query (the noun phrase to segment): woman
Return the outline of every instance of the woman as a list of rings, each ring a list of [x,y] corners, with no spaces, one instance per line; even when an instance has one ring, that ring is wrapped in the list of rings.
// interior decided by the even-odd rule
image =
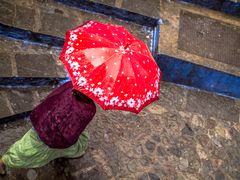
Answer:
[[[20,140],[13,144],[0,160],[0,173],[5,174],[6,167],[13,168],[35,168],[43,166],[52,160],[60,157],[73,158],[77,158],[84,154],[87,147],[88,135],[84,130],[88,124],[93,118],[96,112],[96,106],[92,100],[80,92],[72,89],[73,88],[71,82],[67,82],[55,90],[39,105],[31,112],[30,117],[33,128],[28,131]]]

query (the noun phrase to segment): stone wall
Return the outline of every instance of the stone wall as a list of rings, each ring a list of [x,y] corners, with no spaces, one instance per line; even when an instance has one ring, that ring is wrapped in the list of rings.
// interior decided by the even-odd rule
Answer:
[[[139,38],[144,41],[150,46],[151,40],[151,32],[139,25],[122,21],[98,14],[82,11],[78,9],[69,7],[51,0],[15,0],[11,1],[3,0],[0,3],[0,23],[31,31],[64,38],[66,31],[80,25],[88,20],[93,19],[103,22],[113,23],[125,26],[130,31]],[[67,73],[58,57],[61,49],[43,45],[37,45],[24,41],[16,41],[12,39],[7,39],[1,36],[0,41],[1,50],[0,48],[0,77],[66,77]],[[1,103],[0,118],[32,110],[34,106],[38,104],[54,87],[41,88],[35,87],[37,88],[0,88],[0,99]],[[102,2],[109,5],[115,5],[115,1]]]
[[[32,31],[64,38],[66,31],[91,19],[123,25],[139,38],[144,41],[150,46],[152,37],[151,30],[136,24],[115,19],[102,15],[84,11],[58,3],[52,0],[15,0],[11,1],[5,0],[0,0],[0,23]],[[178,39],[180,10],[186,10],[200,14],[206,13],[210,17],[240,26],[239,21],[232,17],[230,18],[223,14],[190,5],[183,4],[173,1],[162,0],[146,1],[139,0],[134,1],[120,0],[101,0],[96,2],[115,7],[125,9],[151,17],[162,18],[164,23],[161,27],[159,45],[159,52],[184,59],[192,62],[234,74],[239,75],[239,67],[233,66],[189,53],[178,48]],[[66,77],[67,73],[58,58],[61,49],[51,47],[35,45],[24,41],[16,41],[0,37],[0,44],[1,48],[0,53],[0,77],[7,77]],[[3,103],[4,109],[10,108],[10,110],[3,110],[4,114],[0,116],[4,117],[16,112],[24,112],[32,107],[23,108],[19,107],[21,110],[14,111],[13,104],[16,99],[12,98],[10,101],[6,95],[10,89],[1,89],[1,98],[3,102],[7,101],[8,103]],[[32,99],[38,99],[36,96]],[[21,91],[17,89],[16,91]],[[17,93],[21,94],[22,92]]]
[[[130,31],[139,38],[148,43],[150,38],[145,36],[151,36],[151,33],[145,31],[141,26],[131,23],[115,19],[102,15],[79,10],[79,9],[66,6],[60,3],[55,2],[52,0],[30,0],[12,1],[2,0],[0,3],[1,7],[0,12],[0,23],[1,23],[33,31],[56,36],[64,37],[66,31],[80,25],[85,22],[92,19],[103,22],[114,23],[114,24],[123,25]]]

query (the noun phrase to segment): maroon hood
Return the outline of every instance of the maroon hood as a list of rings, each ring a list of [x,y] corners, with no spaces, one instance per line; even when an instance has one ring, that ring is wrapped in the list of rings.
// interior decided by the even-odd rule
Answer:
[[[41,140],[51,148],[66,148],[74,144],[78,139],[80,135],[94,116],[96,112],[96,107],[93,102],[89,104],[82,101],[78,101],[72,93],[72,82],[67,82],[53,91],[44,101],[40,104],[31,112],[30,117],[31,121]]]

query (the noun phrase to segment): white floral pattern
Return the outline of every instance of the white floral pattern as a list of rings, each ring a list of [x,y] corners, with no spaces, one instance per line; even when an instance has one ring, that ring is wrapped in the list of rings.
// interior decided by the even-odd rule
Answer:
[[[71,62],[70,65],[73,70],[78,70],[80,66],[78,62]]]
[[[69,54],[73,52],[75,50],[73,49],[75,48],[71,47],[67,49],[66,54]]]
[[[93,91],[93,93],[97,96],[102,96],[104,91],[104,90],[98,87],[99,88],[95,88]]]
[[[153,91],[148,91],[150,92],[147,92],[146,98],[147,100],[151,99],[152,95],[153,95],[152,92]]]
[[[131,99],[127,100],[127,105],[131,108],[133,108],[135,104],[135,100],[133,98],[129,98]]]
[[[83,86],[87,84],[87,82],[86,78],[82,77],[80,77],[78,81],[78,85],[81,86]]]
[[[119,101],[118,97],[119,98],[117,95],[116,97],[112,97],[110,101],[110,105],[114,105],[118,103]]]
[[[119,109],[130,108],[134,109],[138,111],[146,103],[159,96],[159,80],[161,73],[160,69],[157,66],[149,51],[144,49],[144,48],[148,47],[142,44],[138,44],[139,49],[137,50],[131,48],[131,46],[125,47],[123,42],[114,42],[117,47],[114,52],[123,54],[126,59],[126,63],[134,64],[134,68],[138,68],[137,74],[135,74],[136,81],[132,83],[132,74],[130,75],[128,70],[123,69],[119,70],[122,78],[115,79],[116,86],[121,88],[121,84],[128,83],[130,88],[120,89],[117,94],[114,90],[116,88],[110,88],[102,81],[92,76],[90,68],[93,67],[89,64],[86,65],[85,58],[81,53],[78,53],[78,48],[80,49],[85,40],[82,37],[86,35],[83,31],[92,31],[96,28],[96,32],[89,35],[89,40],[101,36],[105,37],[108,36],[112,37],[113,36],[117,37],[120,33],[125,35],[125,32],[112,25],[108,25],[104,28],[98,23],[90,20],[89,22],[71,31],[65,48],[64,59],[73,75],[72,79],[73,79],[80,89],[90,93],[90,95],[95,97],[94,100],[98,99],[99,104],[110,108],[115,107],[119,107]],[[98,58],[103,61],[109,57],[107,57],[102,55],[98,56],[94,53],[90,55],[87,64],[92,60],[96,61]],[[110,72],[111,68],[119,67],[119,61],[114,61],[111,63],[113,67],[110,64],[106,64],[105,69]],[[150,68],[147,71],[149,75],[140,71],[142,66],[141,63]],[[140,62],[135,56],[136,52],[140,52],[139,57],[143,53],[145,57]],[[104,53],[109,49],[106,47],[102,47],[100,51]],[[115,77],[112,73],[106,74],[107,77]],[[148,83],[143,86],[142,86],[136,82]],[[128,38],[129,41],[135,41],[136,39],[132,38]],[[98,43],[100,43],[104,40],[98,38]],[[158,77],[151,75],[157,72]],[[94,41],[90,43],[95,45],[98,44]],[[151,77],[156,77],[156,79],[149,78]],[[131,88],[131,92],[127,91]],[[143,89],[140,87],[146,87]],[[153,66],[157,69],[152,68]]]
[[[70,36],[70,40],[74,41],[77,40],[77,35],[75,34],[71,34]]]

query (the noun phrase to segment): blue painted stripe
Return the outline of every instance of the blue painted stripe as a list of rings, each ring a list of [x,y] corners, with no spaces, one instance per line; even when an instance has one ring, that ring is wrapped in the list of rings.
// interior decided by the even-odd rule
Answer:
[[[66,5],[76,7],[82,10],[98,13],[113,17],[113,18],[117,18],[122,20],[127,21],[133,22],[140,25],[152,27],[157,26],[158,24],[159,19],[154,18],[146,16],[136,13],[132,12],[122,9],[105,5],[103,4],[98,3],[89,1],[87,0],[56,0],[54,1],[59,2]]]
[[[158,52],[158,45],[159,41],[160,29],[160,20],[158,25],[154,27],[153,31],[152,46],[152,53],[154,57]]]
[[[62,38],[49,35],[42,34],[40,33],[36,33],[31,31],[18,28],[10,26],[0,23],[0,36],[11,38],[18,40],[28,41],[32,43],[42,44],[45,45],[58,47],[62,47],[64,43],[64,39]]]
[[[158,54],[156,60],[160,68],[163,72],[163,80],[165,81],[172,82],[178,84],[200,89],[216,93],[234,98],[240,98],[240,77],[219,71],[189,62],[163,54]]]
[[[53,86],[61,84],[63,84],[61,83],[69,80],[69,78],[61,78],[55,77],[57,78],[47,77],[0,77],[0,89],[7,88],[21,88],[38,87],[49,86]]]
[[[164,73],[164,80],[188,86],[205,90],[236,98],[240,98],[240,92],[239,88],[240,86],[240,82],[239,77],[235,76],[208,68],[201,66],[188,62],[172,57],[165,55],[161,54],[156,56],[156,59],[160,67]],[[62,47],[64,42],[64,39],[57,37],[36,33],[30,31],[8,26],[0,23],[0,36],[8,37],[20,40],[27,41],[39,44],[43,44],[51,46]],[[39,86],[44,85],[44,81],[40,80],[36,83],[35,79],[30,80],[26,79],[22,80],[14,78],[7,79],[3,79],[4,77],[0,80],[1,84],[2,82],[1,87],[13,86],[17,87],[32,86]],[[156,27],[155,33],[160,30]],[[158,37],[154,39],[154,43],[156,41]]]
[[[4,124],[16,121],[16,120],[23,119],[29,117],[29,116],[31,112],[32,111],[25,111],[27,112],[18,113],[20,114],[15,114],[15,115],[2,118],[0,118],[0,124]]]
[[[235,16],[240,17],[240,2],[235,2],[228,0],[181,0],[181,1],[190,3],[198,5],[211,9],[219,11]]]

